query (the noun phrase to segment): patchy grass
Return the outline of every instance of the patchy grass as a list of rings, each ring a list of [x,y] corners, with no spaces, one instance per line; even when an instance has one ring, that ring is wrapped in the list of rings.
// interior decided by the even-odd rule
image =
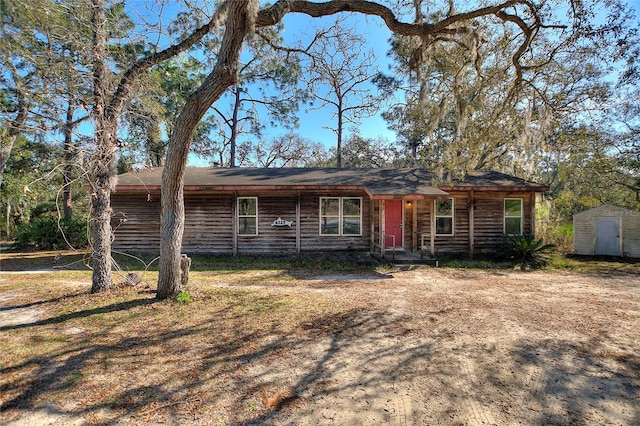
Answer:
[[[637,333],[639,276],[592,274],[444,268],[397,270],[388,275],[374,273],[306,275],[299,270],[265,269],[193,271],[187,290],[191,303],[155,300],[156,271],[143,272],[143,282],[134,288],[122,286],[104,294],[89,295],[90,271],[66,271],[6,274],[0,281],[0,423],[30,424],[386,424],[398,406],[408,411],[406,423],[478,424],[492,417],[497,424],[636,424],[640,384]],[[49,415],[38,423],[33,413]]]
[[[67,250],[62,251],[58,250],[54,251],[6,251],[0,252],[0,269],[6,271],[24,271],[45,270],[55,268],[62,269],[87,270],[90,263],[90,254],[84,251],[80,252]]]
[[[0,420],[6,420],[31,407],[50,407],[84,418],[87,423],[109,423],[119,421],[154,422],[169,418],[193,418],[203,410],[207,410],[207,418],[215,423],[227,423],[230,412],[240,420],[252,418],[271,409],[274,401],[284,399],[281,389],[270,395],[242,374],[246,366],[255,357],[286,357],[287,342],[293,335],[297,341],[314,337],[304,331],[306,324],[321,322],[329,325],[346,307],[316,293],[285,293],[281,291],[220,288],[192,285],[189,289],[191,303],[159,302],[151,290],[124,287],[101,295],[88,295],[89,275],[84,273],[85,288],[69,286],[64,281],[79,278],[76,271],[61,279],[57,273],[14,276],[0,284],[0,294],[20,294],[15,303],[3,310],[21,309],[28,306],[39,309],[41,319],[23,324],[0,325],[3,349],[0,353],[0,410],[6,413]]]
[[[545,269],[559,271],[568,271],[590,273],[601,273],[605,274],[626,273],[636,274],[640,273],[640,259],[626,259],[602,257],[594,257],[554,254],[549,257],[549,262]]]
[[[500,262],[491,260],[481,259],[443,259],[439,261],[439,267],[445,267],[459,269],[508,269],[513,268],[513,262]]]
[[[548,263],[541,269],[551,271],[567,271],[585,273],[612,274],[623,274],[627,273],[636,274],[640,273],[640,259],[627,259],[565,255],[556,253],[547,255]],[[445,267],[457,269],[510,269],[519,268],[519,264],[507,261],[497,261],[485,259],[442,259],[439,263],[441,267]]]
[[[216,256],[192,255],[191,271],[198,271],[230,272],[259,270],[264,271],[274,270],[278,271],[283,270],[300,273],[312,271],[357,272],[375,270],[375,264],[369,257],[356,253],[350,254],[320,253],[273,257],[241,255],[237,256],[225,255]],[[7,271],[27,271],[53,269],[76,270],[88,270],[91,263],[91,256],[89,252],[64,251],[36,251],[30,252],[8,251],[0,252],[0,266]],[[134,255],[122,253],[115,253],[113,257],[115,269],[123,271],[158,271],[158,254]]]

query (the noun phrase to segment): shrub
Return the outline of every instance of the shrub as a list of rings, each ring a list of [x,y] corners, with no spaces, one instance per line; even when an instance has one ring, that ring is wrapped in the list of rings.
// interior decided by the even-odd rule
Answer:
[[[22,248],[31,247],[42,250],[51,250],[69,248],[69,244],[74,248],[84,248],[88,246],[87,233],[87,223],[85,218],[61,219],[59,223],[57,219],[53,217],[35,218],[28,223],[18,227],[15,234],[15,241],[18,246]]]
[[[185,292],[181,292],[176,295],[176,302],[180,303],[184,303],[187,304],[192,302],[191,298],[189,294]]]
[[[510,256],[513,261],[520,264],[520,268],[524,271],[528,265],[530,268],[538,268],[545,265],[548,261],[546,254],[557,247],[553,244],[545,244],[542,238],[536,240],[533,235],[518,235],[509,237],[508,242],[508,248],[510,252]]]

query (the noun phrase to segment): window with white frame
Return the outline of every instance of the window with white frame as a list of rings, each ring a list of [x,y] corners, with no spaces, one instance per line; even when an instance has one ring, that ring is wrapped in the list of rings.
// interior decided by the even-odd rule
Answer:
[[[345,235],[361,235],[362,231],[362,199],[357,197],[320,197],[320,235],[334,235],[338,236]]]
[[[523,200],[519,198],[511,198],[513,199],[506,198],[504,201],[504,233],[508,235],[517,235],[522,234],[523,218]]]
[[[257,197],[238,197],[237,202],[238,230],[238,235],[257,235],[258,231],[258,202]]]
[[[453,198],[443,200],[435,200],[435,235],[454,235],[454,202]]]

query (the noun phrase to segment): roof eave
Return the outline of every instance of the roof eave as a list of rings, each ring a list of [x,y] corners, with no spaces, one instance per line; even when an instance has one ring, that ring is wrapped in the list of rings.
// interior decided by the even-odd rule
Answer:
[[[499,192],[546,192],[550,190],[550,187],[546,186],[497,186],[483,185],[479,186],[469,185],[457,185],[453,186],[440,186],[437,188],[446,191],[476,191]]]

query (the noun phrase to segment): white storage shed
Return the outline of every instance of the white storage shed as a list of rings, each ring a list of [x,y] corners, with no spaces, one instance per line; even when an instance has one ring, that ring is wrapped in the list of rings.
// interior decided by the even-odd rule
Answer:
[[[574,254],[581,255],[594,255],[617,256],[640,258],[640,212],[609,204],[605,204],[600,206],[574,215],[573,219],[574,231]]]

